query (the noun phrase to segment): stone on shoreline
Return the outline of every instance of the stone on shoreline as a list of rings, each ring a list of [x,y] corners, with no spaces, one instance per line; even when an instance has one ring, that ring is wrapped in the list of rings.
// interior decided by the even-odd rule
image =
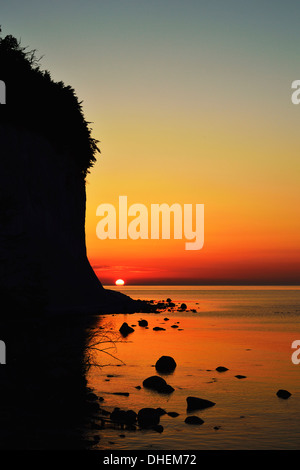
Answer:
[[[215,370],[219,372],[224,372],[229,370],[229,369],[223,366],[220,366],[215,369]]]
[[[200,410],[205,409],[211,407],[215,405],[215,403],[209,400],[203,399],[196,397],[188,397],[186,398],[187,404],[187,409],[188,411],[195,410]]]
[[[189,416],[185,419],[185,423],[187,424],[196,425],[200,425],[204,423],[204,421],[202,419],[197,416]]]
[[[284,399],[288,399],[291,395],[291,393],[286,390],[282,389],[281,389],[277,391],[276,395],[280,398]]]
[[[158,425],[160,420],[160,415],[158,411],[156,409],[152,408],[143,408],[138,412],[137,419],[138,423],[141,428],[146,428]]]
[[[155,365],[156,370],[159,372],[173,372],[175,369],[177,364],[176,363],[174,359],[170,356],[161,356],[158,360]]]
[[[154,390],[160,393],[163,393],[168,394],[173,392],[174,388],[169,385],[164,379],[158,376],[153,376],[149,377],[143,381],[143,386],[150,389]]]
[[[129,326],[125,321],[120,328],[119,330],[122,336],[125,337],[129,334],[135,331],[134,329]]]

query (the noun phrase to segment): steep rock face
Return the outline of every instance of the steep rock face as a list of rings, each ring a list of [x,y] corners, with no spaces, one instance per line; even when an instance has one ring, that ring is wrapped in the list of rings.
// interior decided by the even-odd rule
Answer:
[[[26,130],[0,125],[0,284],[20,296],[26,304],[28,296],[34,299],[41,297],[41,301],[45,303],[47,310],[52,312],[69,311],[89,311],[108,307],[112,296],[126,302],[129,298],[111,294],[103,288],[91,267],[86,255],[85,234],[85,210],[86,198],[84,178],[69,155],[58,153],[46,139]]]

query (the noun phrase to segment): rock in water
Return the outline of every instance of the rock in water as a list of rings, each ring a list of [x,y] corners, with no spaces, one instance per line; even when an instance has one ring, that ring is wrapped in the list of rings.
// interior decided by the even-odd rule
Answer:
[[[186,424],[199,425],[203,424],[204,422],[202,419],[197,416],[188,416],[185,420],[185,422]]]
[[[119,330],[122,335],[122,336],[126,337],[129,334],[135,331],[134,329],[129,326],[125,321],[120,328]]]
[[[156,426],[159,424],[160,419],[160,415],[158,411],[156,409],[152,408],[142,408],[138,413],[137,417],[138,423],[141,428],[145,428],[149,427]]]
[[[168,394],[173,392],[174,388],[167,384],[165,380],[162,378],[158,376],[151,376],[143,381],[143,386],[150,389],[154,390],[160,393],[164,393]]]
[[[148,326],[148,321],[143,319],[138,321],[139,326],[143,327]]]
[[[219,372],[224,372],[230,370],[228,368],[221,366],[220,366],[215,369],[215,370]]]
[[[280,398],[284,399],[288,399],[291,395],[291,393],[286,390],[281,389],[277,391],[276,395]]]
[[[195,397],[188,397],[186,398],[187,404],[187,409],[188,411],[195,410],[199,410],[211,407],[215,405],[215,403],[211,401],[208,400]]]
[[[170,356],[161,356],[158,360],[155,365],[156,370],[159,372],[164,372],[168,373],[169,372],[173,372],[175,369],[177,364],[176,363],[174,359]]]

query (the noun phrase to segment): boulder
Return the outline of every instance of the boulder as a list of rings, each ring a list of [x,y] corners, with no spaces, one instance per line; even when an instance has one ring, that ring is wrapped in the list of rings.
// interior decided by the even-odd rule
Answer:
[[[122,336],[125,337],[129,334],[135,331],[134,329],[129,326],[125,321],[120,328],[119,330]]]
[[[208,408],[214,406],[215,404],[214,402],[204,399],[196,397],[188,397],[186,398],[187,402],[187,409],[188,411],[195,410],[200,410]]]
[[[159,372],[164,372],[168,373],[169,372],[173,372],[175,369],[177,364],[176,363],[174,359],[170,356],[161,356],[157,361],[155,365],[156,370]]]
[[[126,411],[119,408],[115,408],[113,412],[109,415],[112,421],[117,423],[129,425],[132,425],[136,422],[137,418],[137,414],[132,410],[128,410]]]
[[[228,368],[221,366],[220,366],[215,369],[215,370],[219,372],[224,372],[230,370]]]
[[[165,380],[162,378],[158,376],[152,376],[150,377],[149,377],[143,381],[143,386],[150,389],[154,390],[160,393],[164,393],[168,394],[173,392],[174,388],[167,384]]]
[[[187,424],[196,425],[200,425],[204,423],[204,421],[202,419],[197,416],[189,416],[185,419],[185,423]]]
[[[139,326],[144,327],[148,326],[148,321],[143,319],[138,321]]]
[[[156,409],[152,408],[142,408],[138,413],[137,417],[138,423],[141,428],[146,428],[155,426],[159,424],[160,419],[160,415],[158,411]]]
[[[276,395],[280,398],[284,399],[288,399],[291,395],[291,393],[286,390],[282,389],[281,389],[277,391]]]

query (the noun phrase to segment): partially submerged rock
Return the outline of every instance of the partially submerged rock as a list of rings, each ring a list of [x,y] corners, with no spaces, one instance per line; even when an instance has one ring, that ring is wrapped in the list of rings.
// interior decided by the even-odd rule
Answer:
[[[151,376],[143,381],[143,386],[152,390],[154,390],[160,393],[163,393],[168,394],[173,392],[174,388],[169,385],[164,379],[158,376]]]
[[[229,369],[223,366],[220,366],[215,369],[215,370],[219,372],[224,372],[229,370]]]
[[[277,391],[276,395],[280,398],[284,399],[288,399],[291,395],[291,393],[286,390],[282,389],[281,389]]]
[[[132,327],[130,327],[125,321],[120,328],[119,330],[122,336],[124,337],[129,336],[127,335],[135,331]]]
[[[141,428],[147,428],[151,427],[156,426],[159,424],[160,420],[160,415],[157,409],[151,408],[143,408],[138,412],[137,419],[138,423]]]
[[[215,403],[209,400],[204,399],[196,397],[188,397],[186,398],[187,404],[187,409],[188,411],[195,410],[200,410],[205,409],[211,407],[215,405]]]
[[[176,363],[173,357],[169,356],[161,356],[158,360],[155,365],[156,370],[159,372],[164,372],[168,373],[169,372],[173,372],[175,369],[177,364]]]
[[[110,417],[112,421],[117,423],[131,425],[135,423],[137,419],[137,413],[136,413],[132,410],[128,410],[126,411],[119,408],[115,408],[113,412],[111,413]]]
[[[189,416],[185,419],[185,423],[187,424],[196,425],[200,425],[204,423],[204,421],[202,419],[197,416]]]

